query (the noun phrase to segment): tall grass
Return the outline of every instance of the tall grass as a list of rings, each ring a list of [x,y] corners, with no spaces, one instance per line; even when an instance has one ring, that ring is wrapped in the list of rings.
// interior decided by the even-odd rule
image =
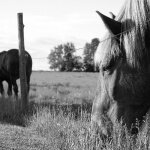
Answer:
[[[91,106],[94,96],[94,91],[96,88],[97,74],[86,74],[72,73],[68,74],[66,73],[51,73],[53,74],[47,72],[46,74],[40,73],[33,74],[31,81],[31,87],[29,99],[29,107],[27,113],[22,113],[20,99],[18,103],[13,99],[6,98],[4,99],[0,98],[0,143],[0,149],[13,150],[11,149],[20,150],[87,150],[145,150],[150,149],[149,128],[149,120],[147,119],[145,123],[145,127],[143,127],[143,131],[138,133],[137,137],[131,136],[128,132],[125,126],[120,123],[116,123],[111,133],[113,136],[103,139],[99,131],[95,134],[95,132],[91,130],[90,120]]]
[[[83,113],[82,117],[78,120],[76,121],[69,116],[63,116],[62,112],[60,114],[56,116],[52,115],[51,114],[50,110],[46,108],[47,109],[38,109],[36,113],[32,117],[29,122],[29,127],[36,132],[38,136],[42,137],[47,139],[48,143],[52,143],[50,144],[53,145],[54,149],[75,150],[93,150],[93,149],[97,150],[101,149],[110,150],[138,150],[136,149],[143,150],[150,149],[149,130],[148,132],[149,128],[148,126],[141,132],[136,137],[129,134],[125,126],[124,125],[123,127],[121,123],[116,123],[116,124],[113,129],[112,133],[112,137],[104,140],[101,139],[100,133],[94,134],[90,127],[90,117]]]
[[[10,109],[6,111],[6,115],[3,111],[3,117],[8,115],[9,119],[5,123],[3,126],[1,123],[0,134],[2,135],[0,139],[0,146],[3,141],[3,145],[7,146],[7,150],[12,148],[17,149],[26,149],[49,150],[47,149],[54,150],[97,150],[101,149],[108,150],[129,150],[127,149],[134,150],[145,150],[150,149],[149,131],[148,120],[146,120],[145,125],[146,125],[142,132],[139,132],[136,138],[130,135],[124,126],[120,123],[116,123],[112,131],[112,137],[110,138],[102,139],[100,133],[95,134],[91,129],[90,122],[90,115],[86,112],[82,112],[80,117],[78,119],[74,119],[72,112],[71,112],[64,116],[63,110],[60,110],[58,114],[55,110],[48,107],[44,107],[37,104],[33,112],[33,107],[29,106],[32,108],[31,112],[26,114],[22,114],[18,111],[14,111],[9,105],[13,106],[12,105],[13,102],[8,103],[7,99],[6,101],[1,101],[3,104],[3,108],[6,107]],[[24,127],[14,126],[17,122],[20,118],[20,122],[24,120]],[[12,126],[8,126],[8,123],[12,125]],[[2,119],[2,113],[0,119],[4,120]],[[4,104],[7,103],[7,106]]]

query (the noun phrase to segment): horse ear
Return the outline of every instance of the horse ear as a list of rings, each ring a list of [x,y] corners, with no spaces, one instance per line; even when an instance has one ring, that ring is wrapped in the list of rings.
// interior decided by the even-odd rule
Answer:
[[[98,11],[96,11],[103,21],[107,28],[112,34],[116,35],[120,33],[121,33],[121,22],[119,22],[104,15]]]
[[[111,20],[112,18],[113,20],[117,17],[111,12],[109,12],[111,16]]]

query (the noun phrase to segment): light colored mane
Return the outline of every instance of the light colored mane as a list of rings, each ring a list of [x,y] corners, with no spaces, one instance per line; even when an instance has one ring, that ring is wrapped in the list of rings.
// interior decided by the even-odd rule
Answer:
[[[126,0],[124,5],[117,17],[116,16],[115,20],[122,22],[122,36],[120,36],[121,39],[125,50],[127,61],[130,66],[138,68],[142,68],[143,66],[142,65],[144,61],[148,60],[149,56],[148,48],[146,44],[145,45],[145,40],[149,40],[150,40],[150,36],[149,35],[149,39],[146,39],[146,34],[150,34],[150,4],[150,0]],[[95,54],[95,63],[101,64],[109,59],[108,54],[109,52],[109,55],[116,55],[116,49],[113,47],[109,47],[112,46],[117,46],[116,42],[113,44],[110,39],[107,40],[99,44],[99,46]],[[110,37],[110,33],[104,37],[106,38]],[[117,50],[117,52],[119,52],[120,53],[121,52]]]

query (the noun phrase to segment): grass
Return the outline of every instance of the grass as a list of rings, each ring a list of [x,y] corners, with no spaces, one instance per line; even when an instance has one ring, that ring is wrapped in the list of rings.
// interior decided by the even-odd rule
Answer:
[[[136,139],[128,134],[126,128],[119,123],[116,124],[112,132],[112,138],[102,141],[99,134],[94,134],[90,127],[90,118],[92,102],[95,94],[96,85],[98,74],[93,73],[65,73],[43,72],[33,72],[31,80],[31,87],[29,100],[29,107],[27,112],[23,113],[20,108],[21,108],[21,103],[8,98],[0,99],[0,149],[5,150],[97,150],[101,149],[106,150],[145,150],[150,149],[149,131],[149,127],[147,122],[143,132],[140,132]]]
[[[96,84],[98,75],[97,73],[65,73],[59,72],[61,73],[49,72],[34,72],[32,76],[31,83],[31,88],[35,90],[36,87],[36,93],[40,93],[39,96],[46,96],[53,97],[63,100],[61,99],[66,100],[68,99],[68,102],[73,102],[76,100],[84,98],[88,98],[92,100],[94,97],[94,92],[96,88]],[[31,92],[35,93],[34,91]]]
[[[46,108],[37,108],[35,112],[31,117],[27,119],[26,123],[26,127],[20,127],[12,125],[5,124],[1,124],[0,133],[1,134],[0,139],[0,146],[2,142],[4,148],[9,149],[36,149],[41,150],[39,149],[50,150],[93,150],[94,148],[97,150],[101,149],[108,150],[129,150],[127,149],[135,150],[140,149],[144,150],[150,148],[150,142],[148,136],[148,128],[145,129],[145,131],[139,134],[137,140],[136,140],[127,133],[126,128],[121,126],[121,124],[116,124],[112,134],[113,138],[111,140],[101,141],[100,136],[92,134],[90,127],[89,116],[84,112],[79,120],[74,120],[71,115],[65,116],[61,112],[57,115],[51,113],[50,109]]]

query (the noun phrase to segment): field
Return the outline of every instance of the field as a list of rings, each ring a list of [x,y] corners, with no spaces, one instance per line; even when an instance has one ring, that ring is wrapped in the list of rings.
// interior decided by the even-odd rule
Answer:
[[[71,73],[49,72],[33,72],[31,79],[31,86],[29,100],[30,100],[28,113],[24,114],[20,111],[20,103],[11,98],[0,99],[0,122],[1,120],[0,129],[0,150],[68,150],[99,150],[97,149],[115,150],[142,149],[150,149],[149,142],[150,144],[148,133],[148,127],[145,127],[145,130],[139,134],[136,140],[127,133],[126,128],[117,123],[112,134],[114,138],[102,142],[99,135],[92,134],[90,127],[90,118],[92,103],[95,93],[97,84],[98,74],[96,73]],[[5,89],[7,86],[5,83]]]
[[[61,102],[61,104],[65,102],[68,103],[81,103],[81,100],[92,101],[94,96],[98,75],[97,73],[64,73],[58,72],[60,73],[52,72],[34,72],[32,76],[31,83],[31,94],[30,92],[31,97],[36,95],[39,99],[45,100],[49,100],[51,101],[55,99],[56,100],[57,99],[60,104]]]

